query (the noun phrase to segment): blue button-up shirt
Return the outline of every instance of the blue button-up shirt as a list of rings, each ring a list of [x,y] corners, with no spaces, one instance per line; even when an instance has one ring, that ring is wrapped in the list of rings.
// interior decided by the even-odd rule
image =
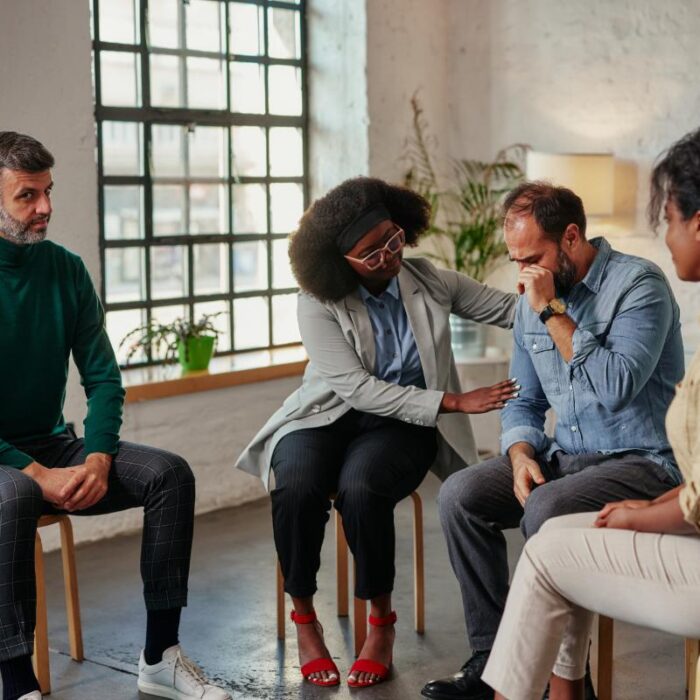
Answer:
[[[374,296],[362,286],[358,287],[368,312],[375,340],[376,358],[374,375],[382,380],[404,386],[414,385],[420,388],[426,388],[421,362],[413,333],[401,297],[397,279],[394,276],[384,292],[378,296]]]
[[[523,296],[517,304],[514,331],[514,347],[510,373],[522,387],[519,398],[509,402],[502,412],[502,449],[504,453],[517,442],[528,442],[538,453],[549,456],[558,449],[570,454],[636,452],[664,466],[677,484],[680,477],[665,431],[665,414],[685,369],[678,308],[668,282],[660,269],[650,261],[613,251],[605,238],[591,240],[598,252],[585,278],[573,288],[566,301],[568,314],[578,326],[573,335],[573,358],[567,363],[557,349],[546,328]],[[545,413],[551,405],[557,417],[554,438],[547,437],[544,432]]]

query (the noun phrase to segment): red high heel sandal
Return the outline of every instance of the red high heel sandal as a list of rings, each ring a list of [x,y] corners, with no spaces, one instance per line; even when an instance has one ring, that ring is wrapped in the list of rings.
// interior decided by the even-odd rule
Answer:
[[[348,675],[352,676],[353,672],[359,673],[363,672],[373,674],[379,677],[377,681],[362,681],[354,680],[349,677],[347,682],[350,687],[356,687],[360,688],[364,687],[373,686],[386,680],[389,674],[391,663],[387,666],[373,660],[360,658],[354,662]],[[377,626],[386,626],[395,624],[397,620],[397,616],[394,610],[388,616],[379,618],[369,615],[368,620],[370,625]]]
[[[305,680],[315,685],[325,687],[339,685],[340,681],[340,674],[338,668],[331,658],[326,657],[315,659],[301,666],[301,673]],[[292,621],[298,624],[310,624],[318,620],[315,611],[308,614],[299,614],[292,610],[290,616]],[[319,678],[310,678],[309,676],[314,673],[318,673],[324,671],[329,671],[334,672],[336,677],[327,680],[323,680]]]

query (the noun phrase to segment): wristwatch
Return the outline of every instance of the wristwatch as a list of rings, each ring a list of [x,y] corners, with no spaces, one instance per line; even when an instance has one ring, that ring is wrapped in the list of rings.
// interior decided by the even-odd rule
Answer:
[[[553,298],[544,308],[539,314],[539,318],[542,323],[546,323],[553,315],[560,315],[566,313],[567,305],[561,298]]]

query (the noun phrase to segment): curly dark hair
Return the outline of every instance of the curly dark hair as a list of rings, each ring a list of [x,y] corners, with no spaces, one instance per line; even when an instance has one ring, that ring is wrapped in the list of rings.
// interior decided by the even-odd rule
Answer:
[[[392,221],[405,231],[406,245],[414,245],[430,224],[431,207],[427,200],[416,192],[404,187],[390,184],[380,179],[367,177],[356,177],[345,181],[314,202],[303,215],[298,228],[291,236],[289,247],[291,266],[300,288],[322,301],[338,301],[359,287],[359,278],[344,258],[337,245],[338,235],[360,212],[376,204],[382,204],[388,209]]]
[[[667,198],[671,198],[678,208],[684,220],[690,219],[696,212],[700,211],[700,128],[687,134],[659,156],[651,174],[651,194],[647,212],[650,225],[655,231],[658,227],[662,209]]]

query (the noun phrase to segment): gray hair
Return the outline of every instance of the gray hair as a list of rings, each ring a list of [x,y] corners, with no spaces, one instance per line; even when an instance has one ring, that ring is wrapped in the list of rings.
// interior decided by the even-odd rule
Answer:
[[[44,171],[53,167],[55,162],[53,155],[37,140],[30,136],[11,131],[0,131],[0,173],[4,168],[35,173]]]

